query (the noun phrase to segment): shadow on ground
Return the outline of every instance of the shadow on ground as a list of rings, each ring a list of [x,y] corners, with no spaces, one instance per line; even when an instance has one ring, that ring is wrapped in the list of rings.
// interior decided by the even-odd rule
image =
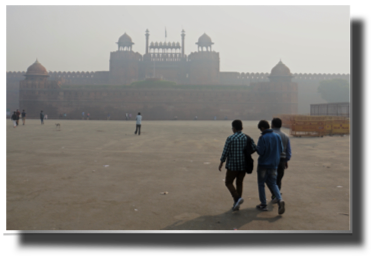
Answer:
[[[240,228],[252,222],[257,222],[261,221],[271,223],[278,221],[283,217],[279,215],[275,215],[274,217],[265,217],[261,216],[262,211],[255,208],[247,208],[242,210],[234,212],[231,210],[218,215],[213,215],[201,216],[197,218],[189,220],[179,220],[172,224],[162,229],[163,230],[232,230],[236,229],[240,230]],[[278,210],[272,205],[267,206],[270,211]],[[277,214],[277,211],[274,213]]]

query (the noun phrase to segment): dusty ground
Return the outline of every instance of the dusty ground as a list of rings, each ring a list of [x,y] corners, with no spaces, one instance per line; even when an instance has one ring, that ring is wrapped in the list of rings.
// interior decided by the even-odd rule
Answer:
[[[280,217],[277,213],[277,206],[270,205],[268,212],[259,212],[254,208],[259,203],[256,174],[247,175],[244,180],[244,202],[239,213],[231,212],[232,199],[224,184],[225,172],[218,172],[219,161],[226,137],[231,135],[231,121],[143,121],[141,136],[134,135],[135,121],[89,121],[49,120],[42,126],[38,120],[27,120],[26,125],[12,128],[12,122],[7,119],[7,230],[231,230],[235,229],[242,230],[349,230],[349,137],[291,138],[292,158],[283,180],[282,191],[287,211]],[[255,121],[244,121],[244,132],[253,137],[256,142],[260,134]],[[61,122],[61,132],[55,129],[55,122]],[[270,196],[267,189],[267,200]],[[167,191],[167,195],[160,194]]]

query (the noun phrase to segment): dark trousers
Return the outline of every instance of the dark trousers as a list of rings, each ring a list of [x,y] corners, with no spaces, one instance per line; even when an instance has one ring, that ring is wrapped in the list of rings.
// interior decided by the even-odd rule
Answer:
[[[140,136],[141,126],[142,125],[136,125],[136,129],[135,134],[137,134],[137,131]]]
[[[277,178],[276,183],[280,191],[281,191],[281,182],[284,175],[284,174],[286,159],[282,158],[284,159],[280,159],[280,162],[277,169]],[[275,196],[268,184],[267,185],[269,190],[271,191],[272,195],[272,199],[276,197]]]
[[[242,197],[243,187],[243,181],[246,174],[246,172],[244,171],[232,171],[227,169],[226,174],[225,184],[228,189],[230,192],[235,202],[240,198]],[[236,178],[236,189],[233,184],[233,183]]]

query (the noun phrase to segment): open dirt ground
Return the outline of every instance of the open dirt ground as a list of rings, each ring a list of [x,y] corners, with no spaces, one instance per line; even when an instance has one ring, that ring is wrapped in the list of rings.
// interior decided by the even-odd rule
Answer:
[[[232,199],[224,184],[225,170],[219,173],[218,168],[225,140],[231,133],[231,121],[142,121],[142,135],[134,135],[135,121],[93,121],[47,120],[43,126],[39,120],[27,120],[25,126],[21,125],[14,129],[11,121],[7,119],[7,230],[230,230],[350,230],[349,204],[349,175],[350,137],[298,138],[291,137],[292,158],[285,173],[281,192],[286,204],[286,212],[278,217],[277,206],[269,205],[269,212],[260,212],[255,208],[259,201],[256,172],[245,177],[243,197],[245,201],[238,212],[231,212]],[[257,128],[257,121],[243,121],[244,131],[257,142],[260,132]],[[61,131],[55,129],[56,122],[61,124]],[[267,200],[271,199],[268,189]],[[257,162],[257,152],[253,156]],[[283,129],[287,134],[289,129]]]

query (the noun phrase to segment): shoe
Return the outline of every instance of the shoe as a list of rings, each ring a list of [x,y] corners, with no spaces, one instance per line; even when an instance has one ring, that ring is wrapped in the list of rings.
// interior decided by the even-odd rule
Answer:
[[[236,211],[244,201],[244,199],[240,198],[236,201],[236,202],[233,207],[233,211]]]
[[[256,208],[262,211],[268,211],[267,205],[265,205],[259,204],[261,205],[257,205]]]
[[[232,211],[239,211],[240,209],[240,205],[236,207],[236,209],[234,209],[235,207],[235,203],[236,205],[235,201],[233,204]]]
[[[279,200],[277,198],[273,198],[271,201],[272,204],[278,203]]]
[[[284,201],[280,201],[279,203],[279,207],[278,212],[280,215],[284,213],[285,211],[285,202]]]

